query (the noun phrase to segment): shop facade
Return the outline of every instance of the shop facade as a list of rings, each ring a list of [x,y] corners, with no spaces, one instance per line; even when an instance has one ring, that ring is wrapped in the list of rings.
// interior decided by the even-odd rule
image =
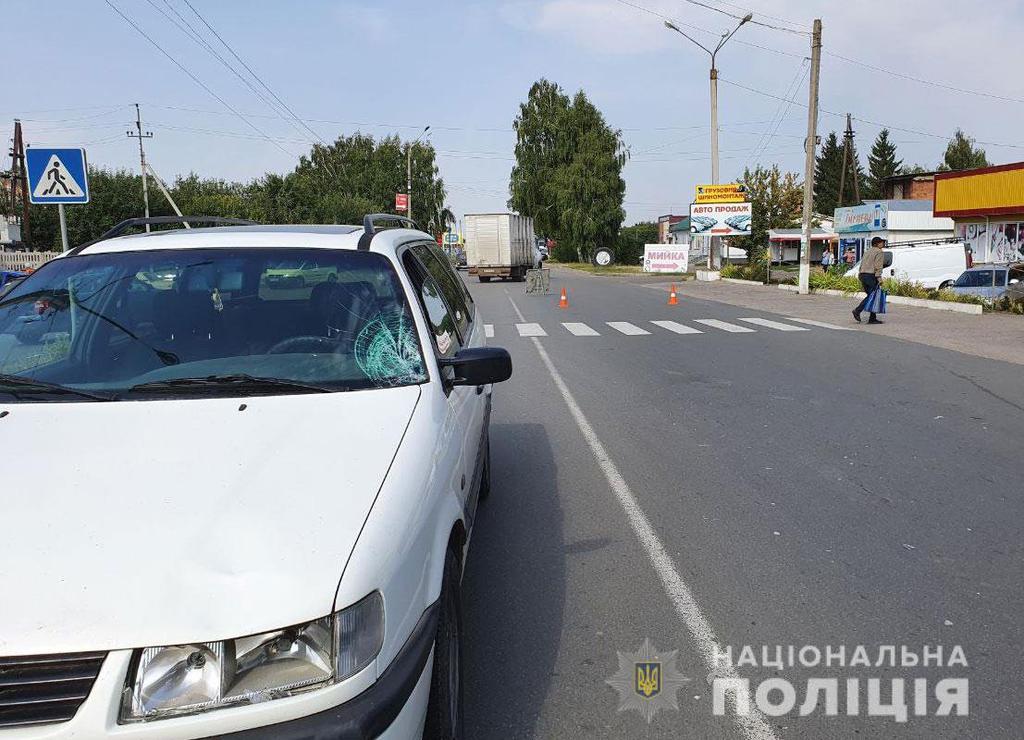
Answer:
[[[956,236],[964,241],[970,251],[975,264],[1003,264],[1024,262],[1024,162],[936,175],[935,215],[953,219]]]
[[[934,215],[933,202],[929,200],[901,200],[870,201],[856,206],[835,209],[834,227],[838,240],[838,248],[840,257],[852,249],[858,262],[874,237],[880,237],[891,243],[918,242],[951,238],[955,236],[953,219]]]

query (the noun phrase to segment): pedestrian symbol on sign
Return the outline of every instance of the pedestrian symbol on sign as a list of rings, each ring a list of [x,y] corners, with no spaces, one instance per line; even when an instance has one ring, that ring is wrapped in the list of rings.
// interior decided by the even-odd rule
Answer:
[[[81,197],[84,193],[83,189],[71,174],[68,169],[56,154],[52,154],[45,168],[45,174],[38,182],[32,193],[34,197],[39,198],[55,196]]]

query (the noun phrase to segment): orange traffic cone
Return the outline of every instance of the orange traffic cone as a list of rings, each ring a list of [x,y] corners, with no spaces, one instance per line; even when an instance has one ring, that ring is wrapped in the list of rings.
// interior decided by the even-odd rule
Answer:
[[[562,287],[561,294],[559,302],[559,308],[564,309],[569,308],[569,302],[567,296],[566,288]]]
[[[668,306],[673,306],[678,305],[678,300],[676,290],[674,284],[672,284],[668,301]]]

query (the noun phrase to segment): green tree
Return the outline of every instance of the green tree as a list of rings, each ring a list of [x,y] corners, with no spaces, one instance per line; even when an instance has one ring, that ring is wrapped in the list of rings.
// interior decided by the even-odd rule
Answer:
[[[733,239],[730,244],[748,251],[748,264],[762,266],[767,262],[768,235],[769,229],[792,228],[801,223],[803,200],[803,185],[796,173],[780,171],[777,164],[768,169],[759,165],[753,170],[747,168],[739,182],[745,185],[748,199],[752,205],[751,235]]]
[[[822,146],[816,161],[814,187],[814,212],[824,215],[831,216],[838,205],[839,197],[839,185],[842,169],[843,151],[835,132],[830,132]]]
[[[943,160],[936,168],[940,171],[957,171],[990,166],[985,150],[975,146],[975,140],[967,136],[963,130],[957,128],[946,149]]]
[[[536,232],[557,239],[556,255],[557,259],[588,259],[599,246],[614,247],[624,215],[622,206],[626,185],[620,174],[627,158],[620,132],[609,127],[600,113],[581,90],[571,99],[554,83],[542,79],[533,85],[514,124],[517,136],[516,163],[511,174],[509,208],[534,219]]]
[[[868,159],[869,165],[869,170],[864,187],[864,194],[867,199],[880,199],[883,195],[883,188],[885,180],[899,173],[904,163],[896,158],[896,145],[890,140],[888,129],[882,129],[877,136]]]
[[[653,244],[658,242],[658,225],[654,222],[641,222],[634,225],[621,227],[615,247],[616,261],[622,264],[637,264],[644,251],[645,244]]]

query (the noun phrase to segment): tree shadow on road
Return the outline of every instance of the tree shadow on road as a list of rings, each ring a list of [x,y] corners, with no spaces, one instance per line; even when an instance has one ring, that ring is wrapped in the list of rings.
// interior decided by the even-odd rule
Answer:
[[[466,736],[474,738],[534,737],[537,719],[553,681],[559,647],[565,600],[565,546],[563,542],[563,518],[557,491],[557,470],[545,426],[532,424],[498,424],[491,427],[492,494],[479,508],[463,584],[463,597],[465,625],[464,674]]]

